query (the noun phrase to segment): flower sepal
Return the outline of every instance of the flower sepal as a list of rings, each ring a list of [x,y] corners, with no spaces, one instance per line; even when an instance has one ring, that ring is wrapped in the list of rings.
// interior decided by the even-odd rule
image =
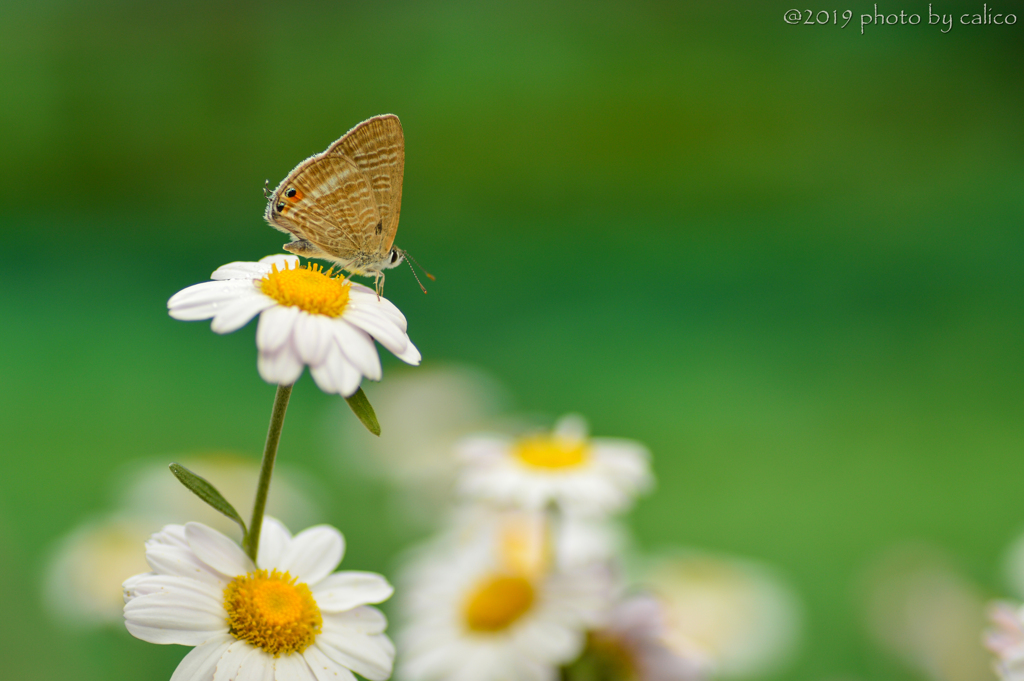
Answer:
[[[373,408],[363,390],[360,387],[354,394],[345,398],[346,402],[363,425],[374,435],[379,437],[381,433],[381,429]]]

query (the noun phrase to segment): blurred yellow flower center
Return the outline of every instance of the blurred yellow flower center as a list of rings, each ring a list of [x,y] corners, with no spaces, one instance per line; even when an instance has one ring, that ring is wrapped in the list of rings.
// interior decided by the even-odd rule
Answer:
[[[342,315],[349,301],[350,284],[344,281],[342,277],[332,277],[328,272],[324,272],[320,265],[314,264],[289,269],[287,265],[280,271],[275,263],[270,271],[259,283],[262,292],[284,306],[297,307],[309,313],[333,317],[338,317]]]
[[[507,628],[527,612],[533,604],[535,596],[534,589],[530,581],[522,577],[504,576],[495,576],[487,579],[478,584],[466,600],[464,608],[464,617],[467,628],[472,631],[493,633]]]
[[[309,588],[305,583],[299,583],[286,572],[257,570],[232,580],[224,590],[224,606],[228,613],[229,632],[240,640],[244,640],[276,657],[283,653],[301,652],[311,645],[322,629],[322,616]]]
[[[522,462],[535,467],[552,469],[567,468],[578,466],[582,464],[587,460],[589,453],[585,442],[552,436],[537,436],[520,440],[515,446],[515,454]]]

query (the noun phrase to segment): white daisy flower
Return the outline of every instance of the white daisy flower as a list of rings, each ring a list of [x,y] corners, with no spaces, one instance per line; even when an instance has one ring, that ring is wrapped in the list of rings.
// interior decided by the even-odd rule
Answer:
[[[649,464],[650,454],[643,445],[634,441],[604,438],[588,438],[586,424],[579,416],[566,416],[558,423],[552,433],[529,436],[514,441],[497,437],[477,437],[464,441],[459,450],[465,465],[459,483],[459,490],[468,497],[534,510],[556,503],[566,514],[603,515],[624,510],[630,506],[635,496],[651,487],[653,481]]]
[[[288,385],[296,382],[306,364],[318,386],[326,392],[349,396],[355,393],[363,376],[379,381],[382,373],[374,339],[406,363],[417,365],[422,357],[408,337],[406,319],[393,304],[366,287],[331,274],[315,264],[298,267],[299,259],[291,255],[272,255],[255,262],[234,262],[218,268],[211,276],[212,281],[193,285],[175,294],[168,302],[169,314],[176,319],[189,321],[213,318],[211,329],[220,334],[234,332],[259,314],[260,319],[256,335],[259,374],[269,383]]]
[[[120,625],[123,621],[123,596],[121,582],[125,577],[146,569],[146,563],[138,547],[152,532],[155,527],[144,519],[115,515],[82,523],[59,541],[49,558],[44,586],[44,599],[50,613],[64,625],[77,628],[87,628],[104,625]]]
[[[552,681],[557,678],[558,667],[575,659],[584,647],[586,630],[602,622],[612,599],[611,573],[605,566],[594,565],[574,570],[552,569],[544,551],[529,545],[531,533],[524,526],[513,532],[499,531],[469,541],[453,534],[422,552],[403,576],[403,608],[405,625],[398,635],[401,652],[398,674],[407,681]]]
[[[712,669],[715,679],[757,678],[771,675],[791,660],[799,642],[800,626],[800,611],[797,597],[773,571],[753,561],[694,552],[661,559],[652,564],[642,579],[643,586],[658,599],[662,607],[665,628],[662,637],[667,646],[681,655]]]
[[[916,676],[930,681],[989,680],[993,679],[991,657],[978,643],[979,633],[986,628],[986,593],[960,570],[953,559],[939,548],[915,542],[892,547],[874,559],[861,580],[865,622],[876,643]]]
[[[985,633],[985,646],[998,657],[994,667],[1002,681],[1024,681],[1024,611],[1021,607],[998,601],[991,606],[989,616],[994,628]]]
[[[332,678],[353,681],[352,670],[371,681],[385,681],[391,674],[395,648],[384,632],[387,623],[381,611],[366,604],[383,602],[394,590],[382,576],[366,572],[332,572],[344,554],[344,538],[330,526],[314,526],[293,537],[281,523],[269,517],[264,521],[256,564],[229,538],[203,524],[169,525],[146,542],[146,559],[153,571],[127,579],[124,585],[126,627],[133,636],[151,643],[195,646],[176,669],[171,681],[249,681],[325,681]]]

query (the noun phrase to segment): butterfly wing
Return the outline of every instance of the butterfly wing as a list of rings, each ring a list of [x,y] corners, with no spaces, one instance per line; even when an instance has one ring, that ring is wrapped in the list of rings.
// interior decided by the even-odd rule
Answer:
[[[404,135],[399,118],[391,113],[371,118],[356,125],[326,151],[325,155],[342,155],[351,159],[368,179],[381,221],[379,231],[375,222],[370,233],[363,232],[355,238],[365,237],[364,247],[382,260],[390,251],[394,241],[399,219],[404,169]]]
[[[265,217],[274,226],[310,242],[324,252],[325,256],[344,265],[363,254],[368,235],[374,235],[381,220],[370,181],[351,158],[338,154],[330,154],[330,150],[308,159],[295,168],[276,189],[271,197]]]

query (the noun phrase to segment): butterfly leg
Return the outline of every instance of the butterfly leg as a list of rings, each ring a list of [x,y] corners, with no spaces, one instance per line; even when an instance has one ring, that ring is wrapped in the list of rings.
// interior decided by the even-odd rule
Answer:
[[[351,269],[352,265],[352,261],[348,261],[347,263],[343,264],[338,264],[339,269],[343,272],[345,272],[345,276],[342,282],[344,284],[349,284],[355,274],[355,271]]]
[[[377,272],[375,278],[375,289],[377,296],[378,302],[382,295],[384,286],[385,276],[384,272]]]

